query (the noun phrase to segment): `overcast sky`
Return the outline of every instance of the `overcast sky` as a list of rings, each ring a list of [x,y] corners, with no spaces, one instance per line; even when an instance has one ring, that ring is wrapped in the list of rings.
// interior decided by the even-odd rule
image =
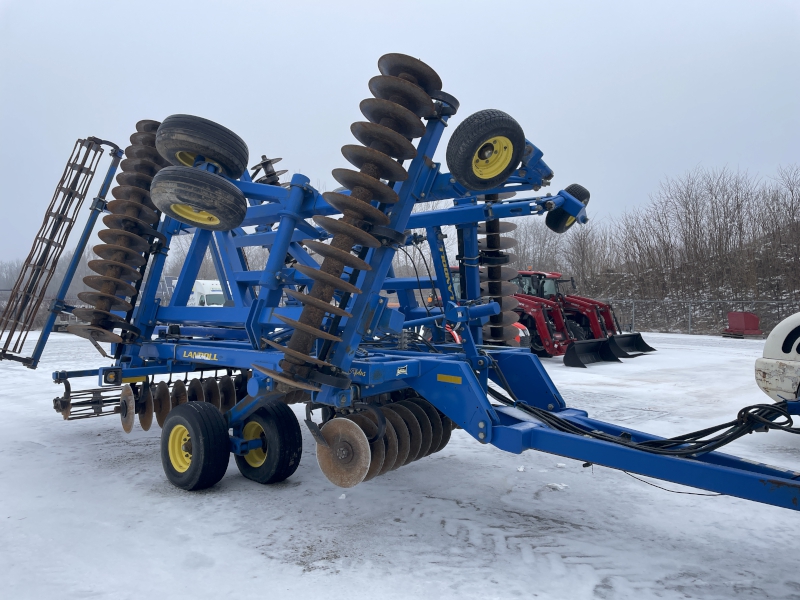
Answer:
[[[357,109],[382,53],[401,52],[417,56],[438,71],[448,91],[462,102],[453,123],[480,109],[498,108],[514,116],[555,172],[555,191],[577,181],[592,191],[591,217],[610,218],[647,201],[662,179],[698,167],[742,169],[768,178],[778,166],[800,162],[800,0],[579,2],[551,1],[324,2],[150,1],[118,2],[0,0],[0,260],[25,257],[76,138],[95,135],[125,146],[136,122],[182,112],[206,117],[233,129],[249,144],[252,165],[261,154],[284,157],[280,167],[306,174],[316,186],[336,187],[330,169],[347,166],[338,149],[351,141],[349,123],[362,118]],[[443,161],[447,134],[436,158]]]

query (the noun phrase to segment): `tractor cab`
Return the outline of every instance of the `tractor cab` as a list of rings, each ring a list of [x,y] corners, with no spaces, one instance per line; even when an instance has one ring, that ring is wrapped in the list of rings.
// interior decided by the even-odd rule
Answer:
[[[574,290],[574,279],[562,279],[561,273],[555,272],[525,271],[520,271],[519,276],[511,281],[519,286],[523,294],[551,300],[554,297],[560,294],[566,295],[564,290],[560,289],[560,284],[565,283],[571,283]]]

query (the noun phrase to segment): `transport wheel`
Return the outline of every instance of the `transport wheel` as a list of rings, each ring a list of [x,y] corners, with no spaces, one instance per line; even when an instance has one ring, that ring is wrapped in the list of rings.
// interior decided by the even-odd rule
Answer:
[[[217,167],[227,176],[237,180],[245,171],[249,158],[248,147],[240,137],[225,127],[206,119],[190,115],[176,114],[166,118],[157,129],[155,143],[158,153],[173,165],[192,167],[198,155]]]
[[[446,162],[452,176],[458,183],[471,190],[488,190],[502,185],[519,165],[525,144],[525,136],[521,127],[510,115],[498,110],[490,109],[477,112],[465,119],[455,130],[448,144],[446,154]]]
[[[243,222],[247,208],[247,203],[243,193],[231,182],[215,174],[203,170],[180,166],[174,166],[161,169],[153,179],[150,192],[152,201],[157,208],[169,216],[183,223],[202,229],[218,231],[228,231],[237,227]]]
[[[548,228],[557,233],[565,233],[577,220],[565,210],[560,207],[548,212],[546,216],[545,222]],[[570,184],[564,190],[587,206],[590,198],[590,192],[585,188],[578,184]]]
[[[244,439],[249,440],[260,438],[263,444],[242,456],[236,455],[235,459],[237,466],[244,477],[263,484],[277,483],[285,480],[295,472],[299,465],[302,453],[302,435],[297,419],[289,406],[279,400],[275,400],[258,410],[246,420],[243,432]]]
[[[206,402],[193,402],[176,406],[168,415],[163,428],[161,438],[161,456],[163,468],[170,482],[177,487],[187,490],[198,490],[210,487],[219,482],[226,472],[229,460],[229,440],[227,427],[224,419],[217,408]]]

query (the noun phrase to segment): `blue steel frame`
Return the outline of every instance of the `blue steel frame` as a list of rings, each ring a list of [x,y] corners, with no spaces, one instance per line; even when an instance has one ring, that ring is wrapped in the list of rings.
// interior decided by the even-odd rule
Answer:
[[[800,496],[800,474],[713,452],[687,459],[662,456],[584,436],[558,432],[518,408],[493,406],[487,398],[487,386],[498,377],[492,366],[497,364],[521,404],[548,410],[586,431],[600,430],[614,435],[629,434],[634,441],[658,439],[651,435],[590,419],[584,411],[569,409],[537,357],[525,349],[481,347],[481,325],[500,309],[494,303],[479,306],[477,223],[489,219],[541,215],[560,206],[582,224],[587,221],[584,205],[564,190],[552,195],[516,198],[486,205],[477,196],[488,193],[539,191],[553,177],[538,148],[527,141],[522,163],[503,186],[479,193],[462,187],[432,159],[447,122],[447,116],[429,119],[407,179],[394,185],[400,199],[391,211],[389,227],[397,232],[424,228],[432,252],[436,278],[395,278],[391,266],[397,248],[388,244],[369,251],[366,258],[372,270],[360,273],[357,283],[362,293],[351,299],[347,311],[358,316],[340,321],[338,334],[342,339],[327,360],[350,375],[352,387],[343,390],[324,385],[313,396],[313,403],[346,408],[362,398],[411,387],[476,439],[513,453],[534,449],[674,482],[797,510]],[[306,221],[316,215],[337,215],[303,174],[294,174],[288,188],[253,183],[247,174],[234,183],[250,202],[243,224],[231,232],[196,231],[169,306],[161,306],[155,296],[172,237],[193,231],[168,217],[158,227],[168,240],[153,260],[132,320],[143,333],[141,341],[121,347],[115,366],[96,370],[54,373],[55,380],[98,375],[101,384],[106,370],[122,368],[124,382],[145,376],[259,366],[278,371],[282,355],[262,342],[288,334],[278,315],[298,319],[301,307],[286,302],[285,287],[311,286],[314,282],[284,263],[287,253],[303,265],[318,266],[299,242],[308,238],[325,239],[329,236]],[[244,454],[253,446],[241,437],[244,421],[275,394],[273,381],[254,368],[246,398],[225,414],[232,431],[232,452]],[[421,345],[406,351],[383,335],[442,321],[463,325],[463,345],[436,344],[436,354]],[[210,251],[229,307],[189,307],[185,306],[206,251]],[[466,304],[454,297],[441,237],[441,226],[454,225],[463,232]],[[436,287],[445,308],[419,307],[412,290]],[[262,269],[248,268],[244,253],[246,247],[267,247],[271,253]],[[416,204],[452,198],[453,208],[411,214]],[[184,336],[178,340],[153,337],[157,327],[178,323]],[[397,291],[400,308],[389,307],[385,291]],[[800,414],[800,401],[787,403],[793,414]],[[88,239],[94,219],[83,234]],[[214,170],[204,162],[194,166]]]

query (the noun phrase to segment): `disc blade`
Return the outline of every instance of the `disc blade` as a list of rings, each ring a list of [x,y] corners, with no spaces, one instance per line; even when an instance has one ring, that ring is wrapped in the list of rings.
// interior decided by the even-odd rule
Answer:
[[[154,399],[154,408],[157,424],[158,422],[159,427],[163,427],[165,421],[171,409],[171,405],[169,388],[167,383],[162,381],[157,384]]]
[[[353,421],[343,418],[334,418],[323,425],[320,432],[327,443],[328,447],[318,444],[316,450],[318,464],[323,473],[330,482],[339,487],[348,488],[353,487],[364,480],[369,470],[371,457],[368,439],[361,428]]]
[[[154,413],[154,405],[152,389],[151,385],[144,383],[142,391],[140,401],[143,405],[138,415],[140,425],[144,431],[148,431],[152,425]]]
[[[375,478],[380,472],[385,459],[385,446],[382,438],[370,443],[370,465],[367,473],[363,480],[365,482]],[[346,417],[354,422],[362,429],[369,440],[375,437],[379,431],[375,424],[362,414],[354,414]]]
[[[408,401],[413,403],[420,407],[425,413],[429,420],[432,429],[431,442],[427,455],[431,454],[437,450],[441,443],[443,432],[442,422],[438,412],[434,406],[427,401],[421,398],[409,398]]]
[[[126,384],[122,389],[120,399],[120,416],[123,429],[126,433],[130,433],[133,427],[135,416],[135,400],[133,392],[130,385]]]
[[[205,401],[210,403],[219,409],[221,405],[220,390],[217,381],[213,378],[207,378],[202,383]]]
[[[222,413],[225,413],[232,408],[236,403],[236,391],[231,377],[226,375],[219,379],[218,385],[220,396],[220,409]]]
[[[198,379],[194,379],[190,381],[187,390],[187,397],[189,402],[193,402],[197,401],[202,402],[206,400],[205,395],[201,381]]]
[[[178,405],[188,403],[188,397],[185,383],[181,380],[177,380],[173,385],[171,396],[171,404],[173,408]]]
[[[404,465],[408,459],[410,448],[410,436],[407,425],[397,412],[387,409],[389,407],[381,407],[381,411],[386,419],[387,423],[391,423],[393,429],[395,433],[397,445],[397,456],[390,470],[394,470]]]
[[[411,411],[421,427],[421,445],[417,460],[428,455],[433,439],[433,433],[431,424],[424,410],[412,402],[406,400],[398,403]]]
[[[395,412],[402,420],[406,426],[409,436],[409,451],[405,461],[403,464],[406,465],[416,460],[420,452],[422,445],[422,431],[420,425],[415,416],[408,408],[397,403],[393,403],[384,407],[384,409]]]

